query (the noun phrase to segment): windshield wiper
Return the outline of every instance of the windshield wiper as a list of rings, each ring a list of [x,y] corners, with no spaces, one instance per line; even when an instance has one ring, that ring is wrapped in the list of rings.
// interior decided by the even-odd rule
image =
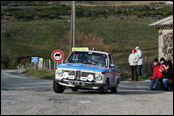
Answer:
[[[75,61],[67,61],[67,63],[78,63]]]
[[[90,63],[88,62],[83,63],[86,64],[97,65],[97,64],[93,62]]]

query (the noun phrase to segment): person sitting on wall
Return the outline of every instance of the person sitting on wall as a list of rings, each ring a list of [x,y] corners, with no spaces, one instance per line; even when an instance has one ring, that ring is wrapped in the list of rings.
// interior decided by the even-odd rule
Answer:
[[[158,81],[157,81],[159,77],[159,73],[162,73],[159,71],[160,67],[158,60],[158,58],[155,58],[154,61],[154,66],[155,64],[153,71],[153,73],[150,85],[149,84],[149,89],[146,90],[158,90]],[[153,87],[154,85],[154,89]]]
[[[163,76],[164,77],[163,82],[165,88],[164,89],[165,91],[169,90],[170,91],[172,89],[173,85],[173,75],[172,70],[173,72],[172,67],[172,63],[169,59],[166,63],[166,69],[161,70],[161,72]]]
[[[159,75],[159,79],[158,77],[156,83],[157,81],[157,85],[159,88],[160,90],[163,86],[163,81],[162,83],[163,79],[163,76],[161,72],[163,72],[161,71],[166,69],[165,62],[166,62],[164,58],[162,56],[160,59],[160,67],[159,71],[160,69]]]

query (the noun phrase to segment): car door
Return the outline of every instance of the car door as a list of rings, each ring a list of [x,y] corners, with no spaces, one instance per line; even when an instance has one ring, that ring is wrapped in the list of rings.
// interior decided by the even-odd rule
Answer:
[[[116,80],[116,66],[112,55],[110,53],[109,56],[109,65],[110,79],[110,86],[115,86]]]
[[[116,66],[115,60],[113,56],[111,55],[113,59],[113,61],[115,65],[114,73],[115,75],[114,74],[115,84],[116,84],[120,77],[120,71]],[[118,83],[119,83],[119,82],[118,81]]]

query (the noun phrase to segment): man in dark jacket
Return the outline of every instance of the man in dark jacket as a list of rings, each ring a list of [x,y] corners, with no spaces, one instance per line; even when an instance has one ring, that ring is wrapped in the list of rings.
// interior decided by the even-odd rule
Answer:
[[[165,90],[169,90],[170,92],[172,85],[173,87],[173,77],[172,70],[173,72],[172,68],[172,64],[170,60],[166,62],[166,70],[162,70],[161,72],[163,76],[164,80],[163,78],[164,87],[165,85]],[[167,83],[168,81],[168,85]],[[169,82],[170,82],[170,83],[169,84]]]

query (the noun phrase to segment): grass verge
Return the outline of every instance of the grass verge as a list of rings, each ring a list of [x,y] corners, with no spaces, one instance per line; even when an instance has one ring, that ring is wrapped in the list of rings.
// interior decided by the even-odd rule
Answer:
[[[40,70],[34,69],[33,67],[31,68],[27,68],[26,71],[25,71],[20,74],[26,75],[24,76],[29,76],[43,79],[53,80],[55,76],[55,72],[53,71],[44,70]]]

